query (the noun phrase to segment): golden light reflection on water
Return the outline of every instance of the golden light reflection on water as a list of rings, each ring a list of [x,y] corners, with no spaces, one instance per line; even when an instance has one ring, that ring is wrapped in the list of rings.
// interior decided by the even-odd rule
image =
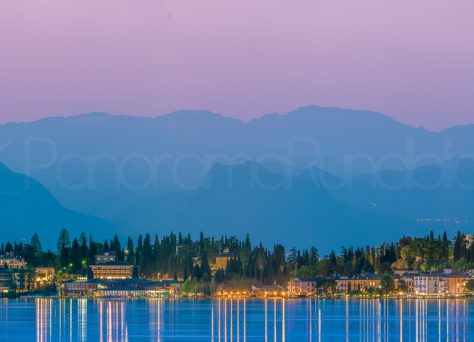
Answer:
[[[247,341],[248,321],[247,323],[248,307],[248,299],[244,298],[240,299],[226,298],[216,300],[211,305],[211,341],[224,342]],[[262,321],[258,316],[251,324],[257,324],[261,321],[263,325],[259,327],[263,333],[262,340],[267,341],[286,341],[286,325],[285,321],[286,313],[286,299],[276,299],[264,299],[262,302],[254,301],[254,303],[262,303],[262,310],[258,311],[264,316]]]
[[[64,341],[88,341],[88,327],[91,327],[89,306],[94,305],[98,306],[98,335],[100,336],[95,335],[95,340],[103,341],[118,341],[123,342],[128,341],[128,330],[125,315],[125,302],[115,302],[111,301],[107,302],[100,301],[94,303],[84,299],[74,300],[35,299],[35,306],[36,328],[36,341],[43,342],[55,340]],[[94,331],[97,327],[93,326]]]
[[[174,331],[182,333],[184,328],[177,323],[182,320],[180,306],[188,308],[200,307],[199,319],[206,321],[208,341],[227,342],[254,340],[277,341],[295,340],[294,335],[298,334],[308,341],[323,341],[337,333],[337,340],[354,341],[413,341],[417,342],[434,341],[474,341],[474,327],[469,319],[469,299],[444,299],[434,300],[412,299],[365,299],[357,300],[351,299],[336,301],[313,299],[298,300],[269,298],[263,300],[233,299],[224,298],[208,302],[187,302],[159,300],[151,300],[137,304],[132,302],[112,300],[106,301],[36,299],[34,303],[35,309],[36,341],[43,342],[55,340],[64,341],[86,341],[92,338],[101,342],[117,341],[124,342],[129,340],[129,325],[133,315],[127,309],[127,305],[146,305],[140,333],[146,334],[153,341],[167,340]],[[1,302],[4,308],[8,309],[8,303]],[[185,323],[196,326],[193,320]]]
[[[52,331],[52,324],[51,320],[52,314],[51,315],[52,307],[52,300],[39,300],[36,304],[36,340],[39,342],[49,341],[51,339]]]

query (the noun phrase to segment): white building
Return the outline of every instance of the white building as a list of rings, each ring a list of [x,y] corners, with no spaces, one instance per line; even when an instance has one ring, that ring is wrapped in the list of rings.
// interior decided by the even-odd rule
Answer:
[[[4,268],[5,267],[9,269],[25,269],[27,265],[23,258],[19,257],[16,257],[12,255],[0,255],[0,268]]]
[[[306,295],[313,294],[317,292],[317,278],[295,278],[288,282],[288,292],[292,295]]]
[[[113,262],[117,261],[116,255],[115,252],[106,252],[102,254],[95,255],[95,263],[97,264],[101,264]]]
[[[428,295],[445,294],[449,292],[449,278],[445,275],[436,275],[430,274],[428,275],[418,275],[414,276],[413,287],[415,294]]]

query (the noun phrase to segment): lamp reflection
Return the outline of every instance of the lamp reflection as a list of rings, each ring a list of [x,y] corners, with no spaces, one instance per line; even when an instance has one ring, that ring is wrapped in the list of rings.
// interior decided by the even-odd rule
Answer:
[[[261,339],[265,341],[286,341],[286,300],[279,298],[265,299],[262,301],[255,300],[250,302],[245,298],[223,298],[212,302],[210,307],[211,323],[210,334],[211,332],[211,341],[226,342],[242,341],[247,342],[248,323],[250,323],[254,334],[256,330],[262,333]],[[250,322],[246,321],[250,310],[253,318]]]
[[[99,301],[99,341],[103,342],[104,341],[110,342],[115,341],[119,341],[123,342],[128,341],[128,328],[125,315],[125,303],[122,301]]]
[[[244,298],[224,298],[200,303],[205,311],[204,315],[192,315],[193,319],[206,320],[204,331],[200,330],[208,340],[222,342],[256,340],[269,342],[286,341],[286,336],[302,338],[311,341],[325,341],[335,337],[339,340],[352,341],[362,340],[369,341],[411,341],[415,342],[434,341],[472,341],[474,332],[472,321],[472,300],[460,298],[404,299],[369,298],[337,300],[308,298],[304,299],[267,298],[261,300]],[[179,319],[173,318],[175,312],[182,312],[178,307],[189,308],[190,303],[186,301],[151,300],[143,301],[66,299],[59,300],[49,299],[37,299],[28,304],[34,303],[32,333],[38,341],[78,341],[97,340],[101,342],[118,341],[127,341],[143,335],[146,330],[148,340],[159,341],[175,338],[175,331],[182,333],[202,322],[186,320],[185,324],[181,324]],[[140,319],[129,316],[129,326],[126,313],[131,311],[146,315]],[[2,308],[8,308],[8,302],[3,302],[1,313],[7,322],[9,317]]]
[[[36,340],[40,342],[46,341],[50,341],[52,337],[52,324],[51,320],[52,314],[52,300],[48,299],[38,299],[35,301],[36,319]]]

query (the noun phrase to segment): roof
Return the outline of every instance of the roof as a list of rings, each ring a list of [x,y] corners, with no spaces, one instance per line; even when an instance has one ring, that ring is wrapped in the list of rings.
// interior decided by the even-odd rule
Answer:
[[[435,272],[427,272],[429,273],[424,273],[414,274],[413,277],[442,277],[447,278],[466,277],[470,277],[470,274],[468,273],[453,273]]]
[[[8,255],[0,255],[0,259],[13,260],[24,261],[24,258],[20,256]]]
[[[116,251],[108,251],[110,252],[99,253],[101,254],[96,254],[95,257],[99,257],[104,256],[104,257],[109,256],[116,256]]]
[[[303,278],[295,278],[290,281],[297,282],[312,282],[324,280],[332,280],[336,278],[330,277],[305,277]]]

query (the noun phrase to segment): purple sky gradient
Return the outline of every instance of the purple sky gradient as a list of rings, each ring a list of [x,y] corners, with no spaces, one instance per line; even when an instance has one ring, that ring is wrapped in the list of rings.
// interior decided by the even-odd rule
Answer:
[[[156,115],[184,108],[207,109],[246,120],[270,112],[286,112],[303,105],[314,104],[381,111],[403,122],[438,130],[452,124],[474,123],[474,0],[80,0],[1,0],[0,5],[0,122],[30,120],[45,116],[74,114],[98,111],[143,115]]]

